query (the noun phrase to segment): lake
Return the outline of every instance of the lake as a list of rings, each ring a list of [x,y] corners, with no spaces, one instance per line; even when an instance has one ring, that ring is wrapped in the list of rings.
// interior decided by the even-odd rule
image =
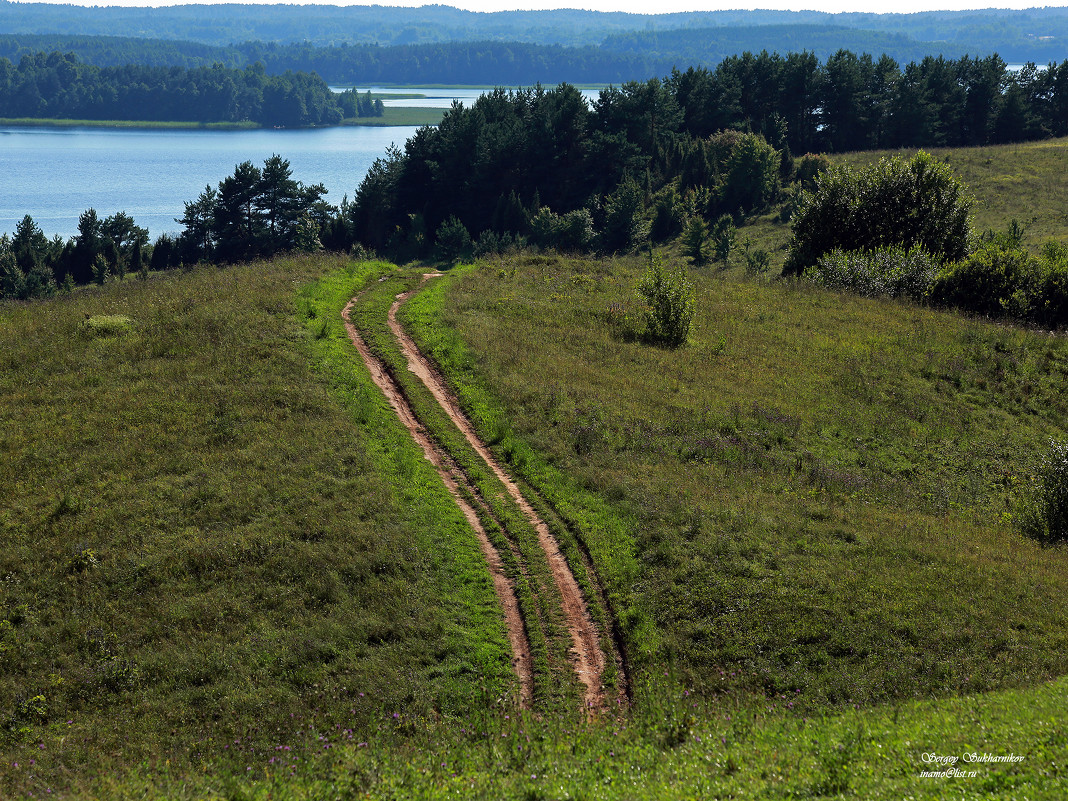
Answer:
[[[375,159],[383,155],[391,142],[401,146],[417,129],[413,127],[355,127],[306,130],[268,130],[228,131],[83,128],[0,128],[0,175],[4,175],[4,191],[0,196],[0,233],[12,233],[17,222],[29,213],[49,238],[56,233],[65,238],[76,234],[79,214],[92,206],[101,218],[123,210],[150,231],[153,239],[160,233],[182,230],[173,218],[182,216],[185,201],[194,200],[208,184],[215,186],[241,162],[249,159],[258,166],[275,152],[289,160],[294,178],[307,184],[323,183],[328,190],[327,201],[338,205],[346,193],[350,198]]]
[[[365,127],[356,126],[308,130],[266,130],[232,131],[85,128],[0,128],[0,173],[6,180],[0,200],[0,233],[11,233],[25,214],[30,214],[48,237],[58,234],[65,238],[76,234],[79,214],[92,206],[101,218],[123,210],[154,237],[182,229],[175,219],[183,214],[184,202],[194,200],[209,184],[214,187],[241,162],[249,159],[258,166],[275,152],[290,161],[294,178],[307,184],[323,183],[328,191],[327,200],[337,206],[346,194],[351,198],[373,161],[384,154],[390,143],[402,147],[416,127]],[[387,105],[447,108],[457,99],[469,107],[486,89],[474,88],[368,88],[377,93],[424,94],[425,98],[384,100]],[[592,102],[599,90],[586,88],[581,93]]]

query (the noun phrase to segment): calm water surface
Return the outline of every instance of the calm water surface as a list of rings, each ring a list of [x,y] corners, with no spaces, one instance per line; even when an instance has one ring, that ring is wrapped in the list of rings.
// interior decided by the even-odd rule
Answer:
[[[7,180],[0,196],[0,233],[12,233],[18,221],[29,213],[49,237],[58,234],[65,238],[76,234],[79,214],[92,206],[101,218],[124,210],[140,225],[148,228],[152,236],[182,229],[175,219],[183,214],[184,202],[194,200],[209,184],[214,187],[241,162],[249,159],[258,166],[275,152],[290,161],[294,178],[307,184],[322,183],[328,189],[327,201],[337,206],[346,194],[350,199],[373,161],[383,155],[390,144],[401,146],[415,131],[416,127],[343,127],[315,130],[179,131],[82,128],[0,128],[0,174]],[[425,95],[417,99],[383,100],[389,106],[449,108],[455,99],[469,106],[487,90],[476,88],[421,88],[386,89],[370,87],[375,92]],[[582,93],[590,102],[597,97],[598,89],[583,89]]]
[[[78,216],[91,206],[103,217],[123,210],[154,236],[182,229],[173,219],[182,215],[185,201],[194,200],[207,184],[214,186],[233,171],[236,164],[249,159],[259,166],[275,152],[289,160],[294,178],[307,184],[323,183],[328,190],[327,201],[337,205],[347,193],[350,199],[375,158],[382,156],[391,142],[400,146],[416,131],[415,127],[342,127],[316,130],[184,131],[97,129],[0,128],[0,174],[6,179],[0,198],[0,233],[11,233],[24,215],[30,214],[49,237],[57,233],[65,238],[76,234]]]

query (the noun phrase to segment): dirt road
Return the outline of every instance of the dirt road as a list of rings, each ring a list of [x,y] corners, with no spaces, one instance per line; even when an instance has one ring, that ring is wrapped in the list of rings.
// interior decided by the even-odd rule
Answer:
[[[360,354],[374,382],[383,393],[401,421],[421,448],[426,458],[435,468],[452,497],[475,532],[492,577],[494,588],[504,614],[512,653],[513,666],[519,680],[520,692],[519,705],[525,709],[531,706],[533,690],[533,671],[530,649],[514,586],[506,576],[501,556],[492,544],[477,513],[460,488],[465,487],[467,496],[478,498],[478,491],[445,451],[437,446],[417,419],[403,392],[382,364],[370,351],[351,322],[350,313],[358,298],[353,298],[342,313],[347,333]]]
[[[408,367],[425,385],[472,447],[504,486],[510,496],[537,532],[539,544],[546,556],[560,597],[572,642],[571,654],[573,667],[584,688],[584,702],[588,709],[600,709],[605,703],[605,692],[602,682],[606,662],[599,632],[590,613],[586,599],[549,527],[524,496],[515,482],[481,439],[447,388],[443,379],[431,362],[422,354],[397,320],[397,310],[416,290],[398,296],[388,312],[388,324],[408,362]],[[426,274],[423,279],[436,277],[441,274]]]

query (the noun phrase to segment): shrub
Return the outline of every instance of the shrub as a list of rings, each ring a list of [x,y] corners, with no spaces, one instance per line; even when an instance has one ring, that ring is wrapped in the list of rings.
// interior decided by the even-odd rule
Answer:
[[[694,216],[688,223],[682,238],[683,253],[688,257],[694,266],[703,266],[708,263],[710,259],[709,244],[708,240],[709,232],[708,225],[701,216]]]
[[[670,347],[678,347],[684,344],[688,338],[695,311],[695,294],[693,286],[681,268],[670,271],[664,271],[661,255],[650,256],[650,266],[638,284],[637,290],[647,305],[644,316],[646,325],[645,337],[648,341]]]
[[[439,226],[436,233],[436,242],[439,256],[442,260],[452,263],[457,262],[470,251],[472,243],[468,230],[456,216],[452,215]]]
[[[804,192],[793,218],[793,236],[783,273],[800,274],[816,263],[821,256],[837,248],[846,251],[868,251],[894,245],[910,248],[918,245],[941,262],[958,261],[967,255],[970,233],[969,211],[973,202],[962,182],[953,175],[948,166],[922,151],[911,159],[887,158],[860,172],[843,165],[833,166],[818,177],[815,192]]]
[[[494,255],[510,253],[518,249],[521,243],[516,236],[509,232],[501,234],[491,229],[486,229],[480,235],[474,247],[473,255],[477,258],[483,258]]]
[[[642,188],[632,179],[626,178],[605,201],[605,214],[603,230],[601,234],[601,249],[607,253],[627,252],[644,241],[647,235],[647,230],[642,217],[644,206]]]
[[[931,297],[936,304],[952,306],[981,314],[992,315],[1009,314],[1020,317],[1026,316],[1033,291],[1030,287],[1039,276],[1039,264],[1035,258],[1019,247],[1007,247],[996,241],[989,241],[969,257],[946,268],[937,278],[932,286]]]
[[[932,257],[917,246],[907,249],[899,246],[882,248],[867,252],[848,252],[838,249],[821,257],[815,266],[805,272],[805,277],[818,285],[833,289],[850,291],[865,296],[907,297],[918,301],[926,298],[937,275],[938,266]]]
[[[1068,541],[1068,442],[1051,440],[1048,451],[1041,459],[1035,486],[1024,498],[1017,518],[1021,531],[1026,535],[1046,543]]]
[[[1050,241],[1043,248],[1041,260],[1042,264],[1041,273],[1035,287],[1036,293],[1031,302],[1030,307],[1031,316],[1035,321],[1045,325],[1058,326],[1068,325],[1068,245]]]
[[[674,184],[671,184],[656,195],[652,203],[653,217],[649,233],[650,238],[655,242],[662,242],[674,236],[682,231],[686,215],[686,207]]]
[[[797,162],[796,179],[803,189],[810,191],[814,191],[816,187],[816,180],[818,176],[830,167],[830,160],[825,154],[819,154],[807,153]]]
[[[766,249],[760,248],[753,249],[750,241],[747,236],[743,243],[743,253],[746,264],[746,272],[750,275],[758,275],[767,270],[770,262],[770,254]]]
[[[779,180],[780,154],[758,134],[743,134],[731,151],[726,163],[726,178],[721,191],[722,209],[728,213],[742,212],[747,213],[762,209],[774,200],[779,190]]]
[[[531,221],[530,242],[541,248],[553,248],[566,252],[587,252],[592,248],[595,237],[592,216],[587,208],[576,209],[562,216],[554,213],[547,207],[541,207]]]
[[[725,214],[718,219],[712,228],[712,238],[715,252],[717,259],[723,262],[723,267],[727,268],[730,253],[736,243],[736,228],[730,215]]]

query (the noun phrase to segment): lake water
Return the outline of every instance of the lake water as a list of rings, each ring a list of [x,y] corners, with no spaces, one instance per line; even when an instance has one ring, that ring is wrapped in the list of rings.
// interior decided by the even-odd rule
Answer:
[[[175,219],[183,214],[184,202],[194,200],[209,184],[214,187],[241,162],[249,159],[258,166],[275,152],[290,161],[294,178],[307,184],[322,183],[328,189],[327,201],[337,205],[346,194],[351,198],[373,161],[384,154],[390,143],[402,147],[416,127],[353,127],[307,130],[271,130],[229,131],[80,128],[0,128],[0,174],[6,178],[0,198],[0,233],[11,233],[25,214],[30,214],[48,237],[58,234],[65,238],[76,234],[79,214],[92,206],[101,218],[123,210],[155,237],[161,233],[181,230]],[[455,99],[470,106],[485,89],[371,88],[373,92],[423,94],[425,98],[384,100],[387,105],[449,108]],[[581,90],[587,99],[594,100],[599,90]]]
[[[376,94],[424,94],[423,98],[405,98],[391,99],[383,97],[383,105],[387,107],[411,107],[450,108],[454,101],[459,101],[468,107],[487,90],[479,88],[447,88],[443,89],[425,88],[397,88],[363,87],[359,91],[371,91]],[[590,103],[597,99],[601,89],[580,89],[580,93]]]
[[[341,127],[315,130],[179,131],[84,128],[0,128],[0,173],[5,179],[0,199],[0,233],[11,233],[24,215],[30,214],[49,238],[56,233],[65,238],[76,234],[78,215],[92,206],[101,218],[123,210],[153,235],[182,229],[173,218],[182,216],[185,201],[194,200],[207,185],[215,186],[241,162],[249,159],[258,166],[275,152],[290,161],[294,178],[307,184],[323,183],[328,190],[327,201],[338,205],[345,194],[351,198],[373,161],[384,154],[391,142],[401,146],[416,131],[414,127]]]

